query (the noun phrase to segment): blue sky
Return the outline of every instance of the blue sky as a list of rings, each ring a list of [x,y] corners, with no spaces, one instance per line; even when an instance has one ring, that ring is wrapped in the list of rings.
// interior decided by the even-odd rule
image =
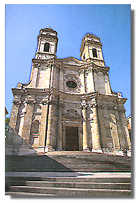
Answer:
[[[128,99],[125,105],[127,117],[131,112],[131,98],[130,89],[131,85],[130,77],[131,71],[130,67],[131,61],[130,62],[131,51],[130,47],[131,43],[131,36],[130,5],[94,5],[96,4],[88,5],[39,5],[14,4],[10,5],[6,5],[5,41],[6,43],[6,66],[5,70],[6,78],[6,83],[5,88],[6,104],[9,114],[11,111],[13,98],[11,88],[16,87],[17,83],[20,82],[25,83],[29,81],[31,69],[32,58],[34,58],[37,46],[37,37],[40,29],[48,26],[57,31],[59,40],[58,42],[57,57],[62,58],[71,56],[80,59],[80,51],[81,41],[84,35],[88,32],[92,33],[98,36],[103,44],[103,53],[106,65],[110,67],[110,71],[109,73],[111,85],[113,91],[121,91],[124,97]]]

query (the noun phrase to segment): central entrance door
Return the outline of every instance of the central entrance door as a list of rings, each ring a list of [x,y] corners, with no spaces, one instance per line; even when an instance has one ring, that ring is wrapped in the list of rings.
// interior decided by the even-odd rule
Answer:
[[[68,127],[67,125],[66,130],[66,145],[65,150],[68,151],[79,151],[79,146],[78,131],[78,127]]]

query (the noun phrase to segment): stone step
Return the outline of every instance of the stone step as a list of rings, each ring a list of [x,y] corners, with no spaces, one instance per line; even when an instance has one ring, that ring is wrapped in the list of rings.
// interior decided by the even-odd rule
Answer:
[[[7,182],[16,183],[20,182],[25,183],[27,181],[40,181],[57,182],[76,182],[74,183],[81,182],[86,182],[93,183],[91,182],[98,183],[131,183],[131,177],[106,177],[104,176],[106,175],[102,175],[105,177],[96,177],[94,179],[93,175],[92,177],[24,177],[18,176],[14,177],[10,176],[6,177]]]
[[[54,194],[45,194],[35,193],[31,193],[27,192],[29,193],[25,192],[6,192],[5,195],[9,195],[13,198],[43,198],[48,197],[46,198],[51,197],[56,197],[56,195]]]
[[[74,171],[90,171],[88,172],[95,171],[131,171],[131,159],[129,158],[114,156],[110,155],[100,154],[89,152],[50,152],[45,155],[37,156],[6,156],[6,171],[25,171],[44,172],[55,171],[53,172],[61,171],[65,171],[69,172]]]
[[[17,171],[17,168],[13,168],[12,171],[15,172],[69,172],[67,171],[72,172],[72,171],[75,172],[130,172],[130,170],[124,168],[122,169],[105,168],[72,168],[71,170],[56,168],[40,169],[26,169],[28,168],[24,169],[26,168],[18,169]]]
[[[130,169],[124,166],[125,167],[115,167],[111,165],[104,164],[100,164],[92,166],[83,165],[75,165],[71,164],[59,167],[58,167],[54,165],[52,167],[42,168],[40,166],[34,167],[25,166],[21,167],[16,167],[16,164],[15,166],[10,168],[11,169],[6,171],[21,172],[85,172],[83,171],[88,172],[130,172]]]
[[[47,194],[55,194],[57,198],[58,197],[93,197],[130,197],[131,195],[131,190],[112,189],[93,189],[69,188],[63,188],[45,187],[41,187],[23,186],[12,186],[11,189],[12,192],[23,192]]]
[[[78,188],[95,189],[122,189],[126,190],[131,189],[131,184],[129,183],[101,183],[91,182],[93,183],[89,182],[56,182],[40,181],[27,181],[26,180],[25,185],[29,186],[42,187],[53,187],[70,188]]]

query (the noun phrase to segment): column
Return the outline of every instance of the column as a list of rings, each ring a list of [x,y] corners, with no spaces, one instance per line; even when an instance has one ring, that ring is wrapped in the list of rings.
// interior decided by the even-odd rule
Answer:
[[[47,118],[48,104],[49,103],[43,103],[42,106],[41,120],[40,127],[40,133],[39,142],[40,146],[44,147],[45,143],[46,128],[47,122],[46,124]]]
[[[87,107],[85,101],[82,101],[82,108],[83,122],[83,151],[89,151],[88,145],[88,141],[87,128],[87,122],[86,107]]]
[[[100,144],[100,136],[99,127],[98,116],[97,109],[97,105],[94,101],[94,104],[92,106],[93,115],[92,130],[92,151],[95,152],[102,152]]]
[[[15,129],[16,127],[17,119],[18,115],[18,111],[20,103],[21,102],[16,101],[18,102],[14,101],[13,100],[13,104],[11,114],[9,125],[11,128]]]
[[[26,144],[30,144],[30,133],[32,121],[33,112],[34,108],[34,101],[28,101],[27,104],[26,111],[24,119],[24,123],[22,132],[22,136],[26,143]]]

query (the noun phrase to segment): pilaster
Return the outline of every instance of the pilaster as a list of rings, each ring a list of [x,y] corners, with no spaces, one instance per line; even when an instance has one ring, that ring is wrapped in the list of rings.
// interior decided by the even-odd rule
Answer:
[[[61,65],[59,77],[59,90],[62,91],[63,91],[63,90],[64,86],[63,88],[64,84],[63,86],[64,79],[63,68],[62,63]]]
[[[111,90],[109,80],[108,73],[106,72],[104,76],[105,78],[105,88],[107,96],[109,94],[111,94]]]
[[[117,125],[115,115],[116,114],[112,112],[110,115],[110,128],[112,139],[113,139],[114,151],[116,151],[120,150],[120,144],[118,134]]]
[[[58,123],[59,123],[58,128],[58,150],[60,150],[60,152],[63,148],[63,136],[62,121],[62,104],[63,103],[59,102],[59,108]]]
[[[26,111],[24,119],[24,123],[22,132],[22,136],[26,143],[29,144],[30,144],[30,135],[32,120],[33,113],[34,107],[34,102],[33,100],[29,101],[28,99],[27,104]]]
[[[85,93],[85,89],[84,78],[84,70],[80,70],[80,74],[81,86],[81,92],[82,94]]]
[[[31,84],[33,88],[37,87],[38,73],[38,66],[33,65],[32,69],[31,80]]]

